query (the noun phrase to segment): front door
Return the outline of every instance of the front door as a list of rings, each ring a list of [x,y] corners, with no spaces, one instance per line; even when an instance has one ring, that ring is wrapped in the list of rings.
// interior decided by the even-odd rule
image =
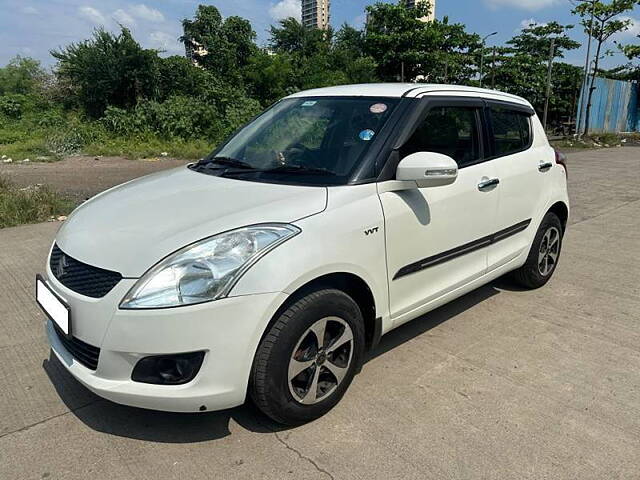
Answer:
[[[488,246],[495,229],[499,193],[496,185],[491,184],[497,175],[491,162],[483,162],[481,103],[452,102],[450,106],[440,101],[427,103],[428,111],[409,140],[398,150],[401,158],[418,151],[435,152],[451,156],[459,165],[459,176],[455,182],[447,186],[381,193],[380,197],[384,213],[391,316],[399,324],[412,318],[411,314],[427,304],[483,275],[487,269]]]

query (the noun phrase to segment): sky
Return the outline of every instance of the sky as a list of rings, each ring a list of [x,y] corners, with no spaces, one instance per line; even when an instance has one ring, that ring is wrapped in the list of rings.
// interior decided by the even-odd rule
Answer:
[[[102,25],[109,30],[117,30],[119,24],[129,27],[138,41],[145,47],[163,50],[166,55],[185,53],[177,39],[181,34],[181,19],[192,17],[199,3],[205,3],[217,6],[224,16],[238,15],[251,20],[260,44],[267,42],[269,25],[286,16],[300,16],[299,0],[141,0],[80,0],[0,0],[0,65],[4,65],[15,55],[29,56],[38,59],[47,67],[55,63],[48,51],[89,37],[94,28]],[[501,44],[516,34],[524,26],[532,22],[543,23],[554,20],[567,24],[577,24],[577,18],[572,16],[570,0],[437,0],[436,15],[439,20],[448,15],[450,21],[466,24],[468,30],[483,35],[498,31],[497,35],[488,40],[487,45]],[[332,0],[332,25],[337,28],[344,22],[360,27],[364,20],[364,7],[376,0]],[[625,44],[640,42],[640,6],[628,15],[634,22],[631,30],[617,36],[616,40]],[[584,49],[568,53],[567,61],[576,64],[584,64]],[[606,67],[624,63],[625,59],[620,53],[605,60]],[[582,29],[577,26],[570,35],[584,45],[586,40]]]

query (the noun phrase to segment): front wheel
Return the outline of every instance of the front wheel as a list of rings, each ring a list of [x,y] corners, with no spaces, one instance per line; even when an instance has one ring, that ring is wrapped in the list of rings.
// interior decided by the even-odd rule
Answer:
[[[321,417],[338,403],[351,383],[364,352],[364,326],[361,312],[354,300],[342,291],[331,289],[325,289],[310,293],[289,306],[272,325],[261,342],[254,361],[250,383],[250,395],[255,404],[267,415],[279,423],[294,425],[304,423]]]
[[[562,247],[563,233],[562,223],[556,214],[549,212],[545,216],[540,226],[535,238],[525,265],[518,270],[514,271],[513,276],[517,283],[526,288],[533,289],[539,288],[545,285],[551,278],[557,267]]]

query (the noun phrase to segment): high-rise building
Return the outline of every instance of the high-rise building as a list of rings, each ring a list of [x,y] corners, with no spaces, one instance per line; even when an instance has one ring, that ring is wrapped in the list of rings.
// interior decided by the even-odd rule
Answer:
[[[430,7],[430,12],[428,16],[421,18],[421,20],[426,21],[433,21],[435,18],[436,0],[404,0],[407,7],[412,8],[421,3],[429,3]]]
[[[330,0],[302,0],[302,24],[307,27],[313,27],[325,30],[330,26]]]

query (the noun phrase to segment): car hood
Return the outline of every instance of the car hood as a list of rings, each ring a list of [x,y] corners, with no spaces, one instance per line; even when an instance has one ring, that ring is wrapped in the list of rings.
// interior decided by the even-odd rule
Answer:
[[[113,188],[94,197],[73,212],[62,226],[56,238],[57,245],[68,255],[87,264],[118,272],[128,278],[138,278],[162,258],[187,245],[204,238],[236,228],[259,223],[287,223],[322,212],[327,206],[327,189],[323,187],[294,186],[253,182],[210,176],[182,167],[147,176]]]

